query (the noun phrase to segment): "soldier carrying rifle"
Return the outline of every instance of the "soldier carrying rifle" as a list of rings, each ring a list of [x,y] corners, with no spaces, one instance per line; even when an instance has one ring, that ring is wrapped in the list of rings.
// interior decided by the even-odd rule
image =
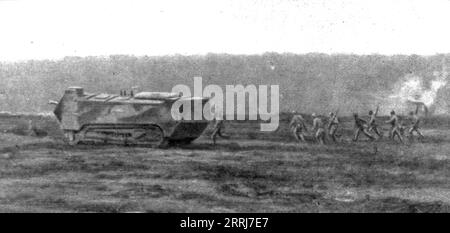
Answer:
[[[389,134],[390,139],[392,140],[396,139],[395,138],[396,135],[403,144],[403,139],[401,133],[401,125],[399,124],[399,120],[394,110],[392,110],[390,114],[391,116],[390,118],[386,123],[391,125],[391,128]]]
[[[330,112],[329,116],[328,129],[328,133],[331,139],[335,142],[336,142],[336,134],[339,124],[339,120],[337,116],[338,112],[338,110],[335,112]]]
[[[367,123],[366,121],[359,117],[357,113],[354,113],[353,116],[354,116],[355,126],[355,132],[354,136],[353,141],[357,141],[361,132],[367,137],[371,140],[372,140],[376,139],[366,130]]]
[[[410,115],[411,125],[409,131],[408,129],[409,137],[413,138],[413,133],[416,132],[419,136],[420,139],[423,139],[424,137],[421,132],[420,133],[419,127],[421,120],[419,116],[418,117],[419,105],[417,105],[416,108],[415,112],[412,111],[408,114]]]
[[[368,132],[374,131],[373,132],[380,138],[384,137],[383,136],[383,135],[380,131],[378,127],[378,125],[376,121],[376,118],[379,111],[379,106],[377,106],[375,113],[371,110],[369,112]]]
[[[316,131],[315,136],[316,141],[321,144],[324,144],[325,142],[325,133],[324,124],[322,120],[319,116],[314,113],[312,114],[313,122],[313,131]]]
[[[298,142],[303,141],[303,142],[307,141],[305,139],[304,133],[308,131],[307,127],[306,126],[304,118],[300,115],[294,115],[291,120],[289,127],[294,136],[294,137]]]

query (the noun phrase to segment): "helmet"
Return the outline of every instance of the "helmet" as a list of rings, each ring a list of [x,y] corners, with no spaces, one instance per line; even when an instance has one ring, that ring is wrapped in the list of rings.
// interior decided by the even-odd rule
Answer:
[[[334,116],[334,113],[332,112],[329,113],[330,116]]]
[[[311,115],[312,117],[316,117],[317,116],[316,113],[312,113]]]
[[[369,112],[369,115],[372,115],[373,113],[373,111],[371,109]]]

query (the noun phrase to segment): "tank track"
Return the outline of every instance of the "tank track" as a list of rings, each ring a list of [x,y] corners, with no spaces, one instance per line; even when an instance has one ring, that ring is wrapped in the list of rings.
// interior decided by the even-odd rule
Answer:
[[[164,146],[167,142],[162,129],[157,124],[133,124],[122,123],[118,124],[86,124],[78,131],[66,130],[64,133],[66,141],[69,145],[75,145],[82,141],[93,141],[111,144],[136,145],[157,147]]]

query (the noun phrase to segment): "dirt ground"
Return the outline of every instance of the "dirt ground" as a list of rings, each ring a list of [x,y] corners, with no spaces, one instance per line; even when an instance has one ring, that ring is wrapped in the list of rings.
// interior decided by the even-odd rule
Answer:
[[[450,129],[448,119],[427,120],[423,131],[426,137],[423,141],[413,141],[403,145],[383,139],[372,143],[365,139],[357,143],[351,141],[351,122],[347,121],[343,126],[348,130],[341,130],[342,143],[319,146],[311,142],[302,144],[295,143],[287,130],[287,118],[283,120],[278,131],[271,133],[258,132],[258,123],[226,122],[227,133],[231,136],[231,140],[219,140],[218,145],[212,146],[208,136],[209,130],[191,145],[164,149],[85,143],[74,147],[66,145],[61,140],[57,125],[52,118],[31,116],[23,117],[0,116],[0,208],[0,212],[450,212]]]

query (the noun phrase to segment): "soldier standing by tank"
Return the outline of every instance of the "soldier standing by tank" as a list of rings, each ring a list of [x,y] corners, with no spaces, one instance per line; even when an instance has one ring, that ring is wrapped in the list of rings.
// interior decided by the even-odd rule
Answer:
[[[306,132],[308,131],[306,126],[304,118],[300,115],[294,115],[291,120],[290,124],[289,125],[290,129],[293,134],[295,138],[298,142],[302,141],[305,142],[304,132]]]
[[[389,132],[389,136],[393,141],[395,138],[396,135],[403,144],[403,139],[400,130],[399,120],[394,110],[393,109],[390,113],[391,117],[390,118],[386,123],[391,125],[390,134]]]
[[[228,139],[229,137],[223,134],[224,122],[225,121],[221,120],[216,119],[216,121],[214,125],[213,131],[211,135],[211,139],[213,140],[213,144],[216,145],[216,140],[217,136],[220,136],[221,138]]]
[[[329,116],[328,129],[328,133],[331,139],[335,142],[336,142],[336,134],[339,124],[339,120],[337,116],[338,111],[334,112],[330,112]]]
[[[373,132],[380,138],[384,137],[383,136],[383,135],[378,128],[378,123],[377,125],[376,118],[379,110],[379,106],[377,106],[375,113],[371,110],[369,112],[368,132],[374,131]]]
[[[355,124],[355,132],[354,136],[353,141],[357,141],[361,132],[367,137],[371,140],[372,140],[376,139],[366,130],[367,122],[359,117],[357,113],[354,113],[353,116],[354,116]]]
[[[420,139],[423,139],[424,137],[420,131],[419,132],[419,127],[421,120],[419,116],[418,117],[419,105],[417,105],[415,112],[412,111],[409,113],[410,117],[411,125],[409,131],[408,129],[409,137],[411,138],[413,137],[413,133],[416,132],[419,136]]]
[[[321,118],[319,117],[314,113],[311,115],[313,119],[313,131],[317,131],[315,133],[315,138],[318,143],[323,144],[325,143],[325,131],[323,122]]]

